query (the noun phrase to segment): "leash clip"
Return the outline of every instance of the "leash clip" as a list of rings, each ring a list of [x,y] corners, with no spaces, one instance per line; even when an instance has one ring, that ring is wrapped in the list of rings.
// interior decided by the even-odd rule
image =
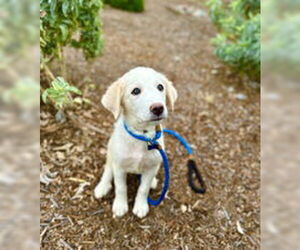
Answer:
[[[155,149],[159,150],[162,149],[161,145],[156,141],[149,141],[148,144],[148,150],[152,150]]]

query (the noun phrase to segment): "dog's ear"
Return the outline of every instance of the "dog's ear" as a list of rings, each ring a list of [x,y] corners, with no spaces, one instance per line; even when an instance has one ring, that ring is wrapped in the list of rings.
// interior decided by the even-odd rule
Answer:
[[[167,99],[170,105],[172,111],[174,108],[175,101],[176,101],[178,96],[177,91],[173,85],[173,83],[167,79],[166,80],[166,91]]]
[[[111,84],[103,96],[101,100],[102,105],[113,114],[115,119],[117,119],[120,114],[121,110],[121,104],[123,93],[123,85],[121,80],[119,78],[118,80]]]

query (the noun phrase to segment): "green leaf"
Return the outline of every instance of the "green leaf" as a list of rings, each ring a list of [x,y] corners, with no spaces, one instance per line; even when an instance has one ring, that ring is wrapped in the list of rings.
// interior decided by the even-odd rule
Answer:
[[[68,30],[66,25],[63,24],[62,23],[59,27],[61,31],[62,35],[62,39],[64,42],[67,38],[68,34]]]
[[[86,103],[91,104],[92,102],[88,99],[86,98],[82,98],[82,100]]]
[[[82,92],[77,88],[73,86],[69,86],[67,89],[68,91],[73,92],[79,95],[82,95]]]
[[[44,92],[42,94],[42,99],[45,104],[47,103],[48,91],[48,89],[44,90]]]
[[[50,4],[50,14],[53,16],[55,16],[56,12],[57,0],[52,0],[47,2]]]
[[[74,98],[74,103],[82,104],[83,100],[83,99],[79,97],[75,97],[77,98]]]
[[[69,3],[69,1],[64,1],[62,5],[62,12],[65,17],[68,15]]]
[[[58,77],[56,78],[59,84],[60,87],[61,85],[61,88],[65,88],[69,86],[69,83],[65,81],[66,80],[62,77]]]

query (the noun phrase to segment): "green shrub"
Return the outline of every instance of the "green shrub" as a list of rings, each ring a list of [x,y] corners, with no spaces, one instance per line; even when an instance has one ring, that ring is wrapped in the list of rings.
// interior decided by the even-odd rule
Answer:
[[[208,4],[210,8],[210,15],[213,22],[217,27],[218,33],[216,37],[212,41],[215,47],[215,53],[217,57],[238,71],[247,74],[252,80],[259,80],[260,76],[260,0],[233,0],[227,4],[221,0],[209,0]]]
[[[102,38],[101,25],[99,11],[102,7],[102,0],[50,0],[40,0],[41,13],[40,32],[40,44],[43,57],[51,59],[56,57],[61,58],[62,48],[65,46],[72,46],[76,48],[82,49],[86,58],[94,57],[100,54],[103,45]]]
[[[262,20],[263,31],[262,48],[262,57],[264,69],[270,72],[275,72],[284,76],[298,81],[300,73],[299,71],[300,59],[300,45],[299,41],[300,29],[300,14],[296,11],[300,9],[300,0],[288,0],[278,1],[271,0],[263,2],[262,5],[264,16]]]
[[[140,12],[144,11],[144,0],[104,0],[105,3],[110,5],[113,7],[129,11],[136,12]]]
[[[1,108],[5,108],[6,105],[13,106],[17,106],[25,112],[38,106],[39,87],[37,80],[32,75],[35,70],[35,64],[32,55],[33,49],[37,47],[37,43],[39,35],[38,22],[39,4],[34,0],[8,0],[0,0],[0,17],[0,69],[1,73],[0,88],[0,102]],[[23,69],[24,65],[26,66],[26,70]]]
[[[38,8],[38,4],[35,4],[34,0],[25,0],[21,1],[15,0],[0,0],[0,4],[1,8],[0,13],[1,18],[0,19],[0,68],[6,67],[16,59],[19,61],[21,56],[25,54],[31,46],[35,45],[39,35],[39,31],[35,28],[38,26],[38,21],[37,14],[39,10]]]

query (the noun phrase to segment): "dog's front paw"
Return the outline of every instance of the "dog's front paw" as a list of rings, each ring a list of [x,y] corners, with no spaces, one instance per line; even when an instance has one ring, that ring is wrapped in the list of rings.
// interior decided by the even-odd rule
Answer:
[[[112,210],[114,215],[118,217],[120,217],[127,213],[128,211],[128,203],[125,201],[121,199],[115,199],[113,203],[113,207]]]
[[[109,192],[112,187],[113,186],[109,183],[107,184],[103,184],[101,181],[96,187],[94,191],[94,196],[98,199],[102,198],[104,196]]]
[[[136,201],[134,205],[133,212],[134,214],[140,218],[142,218],[146,216],[148,214],[149,210],[149,206],[147,202],[147,200],[145,201]]]

